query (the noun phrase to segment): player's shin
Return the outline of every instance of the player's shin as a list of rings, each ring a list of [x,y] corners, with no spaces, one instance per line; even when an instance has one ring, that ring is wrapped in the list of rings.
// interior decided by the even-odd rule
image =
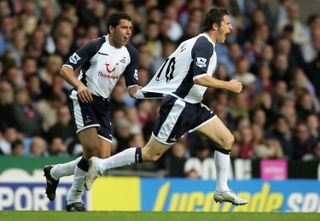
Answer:
[[[130,165],[134,163],[138,163],[142,162],[141,148],[137,147],[130,147],[132,148],[125,149],[125,150],[106,159],[100,160],[99,164],[97,166],[99,172],[103,174],[106,170],[114,168],[121,167],[126,165]]]
[[[61,177],[73,175],[75,170],[75,168],[78,163],[82,157],[78,157],[78,158],[72,161],[66,163],[54,165],[50,172],[51,176],[56,180],[60,179]]]
[[[216,191],[224,191],[229,190],[228,184],[227,183],[229,171],[230,161],[230,155],[229,151],[224,150],[220,149],[216,149],[214,154],[214,158],[216,170],[217,177],[216,182]]]
[[[81,196],[84,188],[85,178],[87,174],[89,167],[88,161],[82,157],[81,159],[75,168],[73,182],[70,190],[68,194],[67,201],[68,204],[79,202],[81,202]]]

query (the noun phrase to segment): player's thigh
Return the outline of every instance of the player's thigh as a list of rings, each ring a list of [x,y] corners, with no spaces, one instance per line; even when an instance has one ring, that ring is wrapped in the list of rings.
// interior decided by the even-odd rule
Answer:
[[[234,141],[234,137],[232,133],[231,132],[219,118],[220,117],[215,116],[212,120],[208,121],[208,122],[197,129],[197,131],[205,135],[220,146],[221,147],[225,149],[231,149],[231,147]]]
[[[160,142],[152,136],[151,136],[148,142],[142,149],[142,157],[144,161],[155,161],[159,159],[165,151],[167,151],[171,146],[171,144],[165,144]]]
[[[79,140],[83,147],[83,156],[84,154],[85,158],[89,158],[93,156],[99,156],[99,152],[100,140],[98,136],[97,130],[95,127],[91,127],[81,131],[78,134]]]

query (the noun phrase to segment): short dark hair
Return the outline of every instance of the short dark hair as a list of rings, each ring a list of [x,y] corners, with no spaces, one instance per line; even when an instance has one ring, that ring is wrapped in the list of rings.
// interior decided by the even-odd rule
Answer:
[[[228,11],[225,8],[221,7],[215,7],[211,9],[205,14],[201,27],[201,32],[206,32],[211,30],[213,24],[216,23],[219,28],[223,19],[224,14],[225,15],[229,15]]]
[[[110,26],[115,27],[118,25],[119,25],[121,19],[123,19],[127,20],[132,21],[131,17],[127,14],[124,12],[116,12],[112,14],[111,14],[108,19],[107,24],[107,30],[109,33],[109,28]]]

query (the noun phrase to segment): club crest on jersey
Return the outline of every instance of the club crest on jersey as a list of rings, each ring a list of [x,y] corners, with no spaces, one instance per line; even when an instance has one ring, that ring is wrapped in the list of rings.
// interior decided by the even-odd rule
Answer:
[[[196,62],[196,66],[197,66],[201,68],[206,67],[206,61],[207,59],[206,58],[198,57],[197,56]]]
[[[69,58],[70,63],[77,64],[77,62],[82,58],[78,55],[77,54],[77,53],[73,53]]]
[[[126,57],[123,57],[120,61],[120,62],[125,64],[126,62]]]

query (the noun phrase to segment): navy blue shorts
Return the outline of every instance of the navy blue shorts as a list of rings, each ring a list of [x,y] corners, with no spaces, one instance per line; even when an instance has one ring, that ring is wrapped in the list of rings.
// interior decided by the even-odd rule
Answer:
[[[197,129],[207,122],[208,120],[212,119],[215,115],[208,107],[201,103],[193,104],[184,102],[183,100],[177,98],[170,95],[167,95],[163,100],[161,104],[160,111],[160,116],[154,127],[153,132],[153,136],[160,142],[166,144],[173,144],[182,136],[187,132],[191,132]]]
[[[101,97],[95,96],[93,94],[93,101],[89,103],[84,103],[79,99],[75,90],[71,90],[69,106],[70,112],[74,122],[76,129],[76,134],[88,128],[95,127],[98,129],[98,136],[103,139],[108,140],[106,141],[112,142],[112,132],[110,108],[109,100]]]

